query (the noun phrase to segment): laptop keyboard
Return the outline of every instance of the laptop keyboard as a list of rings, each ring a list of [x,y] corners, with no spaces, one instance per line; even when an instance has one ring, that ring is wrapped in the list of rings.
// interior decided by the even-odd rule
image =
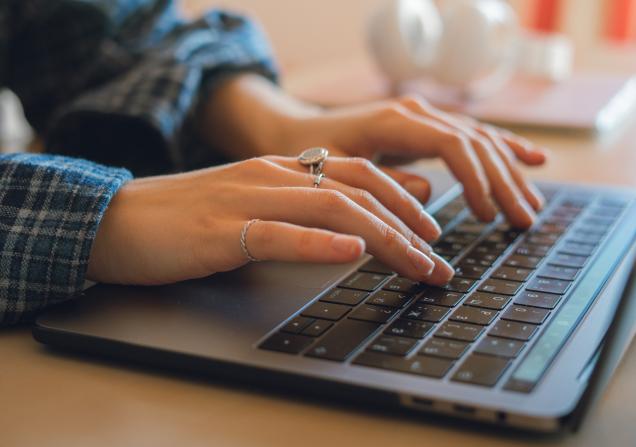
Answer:
[[[262,349],[373,368],[406,373],[488,387],[496,386],[515,360],[540,338],[541,331],[552,319],[582,276],[582,272],[626,207],[626,202],[601,196],[544,190],[548,203],[535,225],[527,233],[512,229],[499,217],[494,223],[480,223],[470,214],[462,197],[456,197],[434,215],[443,229],[443,235],[434,246],[435,251],[454,265],[457,274],[446,287],[432,287],[398,276],[374,258],[283,324],[260,345]],[[511,379],[505,386],[512,391],[530,392],[533,384],[520,386]],[[574,326],[578,322],[571,319],[554,322]]]

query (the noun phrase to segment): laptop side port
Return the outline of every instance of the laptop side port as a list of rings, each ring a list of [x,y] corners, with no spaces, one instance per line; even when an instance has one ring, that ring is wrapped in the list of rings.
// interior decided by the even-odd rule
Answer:
[[[460,413],[464,415],[474,415],[477,411],[475,407],[467,406],[466,405],[454,404],[453,407],[454,411]]]

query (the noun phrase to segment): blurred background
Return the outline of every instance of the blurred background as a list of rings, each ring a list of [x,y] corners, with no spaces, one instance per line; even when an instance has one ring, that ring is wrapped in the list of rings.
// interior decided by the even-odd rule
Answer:
[[[368,52],[366,39],[369,17],[385,0],[180,0],[184,15],[193,18],[212,8],[227,8],[250,14],[260,21],[270,38],[283,71],[283,85],[294,93],[312,99],[312,90],[320,83],[323,92],[329,83],[326,77],[340,76],[344,73],[359,73],[373,68]],[[530,31],[543,33],[562,32],[571,38],[574,45],[574,69],[601,69],[608,72],[636,72],[636,0],[508,0],[517,12],[524,27]],[[33,137],[21,117],[19,105],[11,93],[0,92],[1,139],[0,148],[11,151],[23,149]]]

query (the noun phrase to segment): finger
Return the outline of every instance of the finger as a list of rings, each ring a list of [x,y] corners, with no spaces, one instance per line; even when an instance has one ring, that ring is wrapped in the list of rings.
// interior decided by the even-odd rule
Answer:
[[[304,226],[323,228],[340,233],[357,235],[363,238],[367,245],[368,251],[402,275],[418,281],[427,281],[437,266],[426,254],[414,247],[412,243],[396,229],[350,199],[341,192],[325,189],[284,187],[278,188],[261,187],[254,190],[249,203],[250,213],[264,220],[282,221]],[[452,276],[452,272],[448,272],[448,280]]]
[[[409,194],[396,182],[377,168],[368,160],[361,158],[347,158],[331,157],[325,162],[323,172],[328,176],[323,182],[324,187],[335,189],[346,194],[350,198],[396,228],[409,238],[403,229],[413,228],[417,234],[427,241],[436,240],[441,234],[441,228],[429,214],[425,212],[421,205],[413,196]],[[268,159],[298,172],[303,177],[297,177],[295,185],[300,186],[308,185],[308,181],[305,167],[301,166],[293,159],[282,157],[269,157]]]
[[[504,129],[493,126],[485,126],[495,131],[505,142],[510,148],[518,159],[527,164],[532,166],[536,165],[540,165],[546,162],[549,150],[539,147],[528,140]]]
[[[467,126],[462,120],[431,107],[426,103],[419,103],[416,99],[407,98],[404,105],[411,110],[416,110],[428,117],[438,120],[444,124],[454,127],[458,131],[463,133],[469,140],[483,166],[490,183],[493,196],[508,219],[514,227],[527,228],[533,223],[535,215],[531,207],[519,190],[507,164],[502,160],[494,145],[471,127]],[[519,171],[519,177],[523,178]]]
[[[431,187],[429,182],[425,179],[419,176],[401,171],[396,169],[381,166],[378,168],[398,183],[412,195],[418,199],[423,204],[429,201],[431,194]]]
[[[489,139],[492,144],[509,171],[512,178],[528,203],[537,211],[543,207],[544,203],[544,198],[537,188],[530,182],[526,180],[518,165],[515,162],[510,148],[498,134],[487,128],[478,129],[480,134]]]
[[[270,221],[256,221],[249,227],[246,237],[246,242],[250,255],[259,260],[270,260],[294,262],[331,263],[345,263],[357,260],[364,254],[365,248],[364,240],[357,236],[336,233],[326,230],[304,227],[282,222]]]

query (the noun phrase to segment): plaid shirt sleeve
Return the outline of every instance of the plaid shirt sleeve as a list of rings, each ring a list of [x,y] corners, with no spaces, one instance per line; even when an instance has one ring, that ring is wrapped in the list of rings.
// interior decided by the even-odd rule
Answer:
[[[87,161],[59,156],[18,154],[0,156],[0,326],[7,325],[29,320],[39,311],[49,305],[72,297],[82,290],[91,246],[100,220],[110,200],[120,187],[132,176],[126,169],[109,168]]]
[[[11,4],[9,68],[5,81],[22,100],[28,120],[45,139],[47,151],[90,159],[104,164],[128,167],[138,176],[191,169],[214,163],[218,156],[209,148],[202,148],[191,124],[199,102],[230,74],[246,71],[257,72],[275,81],[277,71],[271,50],[259,26],[244,16],[218,10],[212,11],[195,21],[185,21],[180,17],[174,0],[5,0]]]

